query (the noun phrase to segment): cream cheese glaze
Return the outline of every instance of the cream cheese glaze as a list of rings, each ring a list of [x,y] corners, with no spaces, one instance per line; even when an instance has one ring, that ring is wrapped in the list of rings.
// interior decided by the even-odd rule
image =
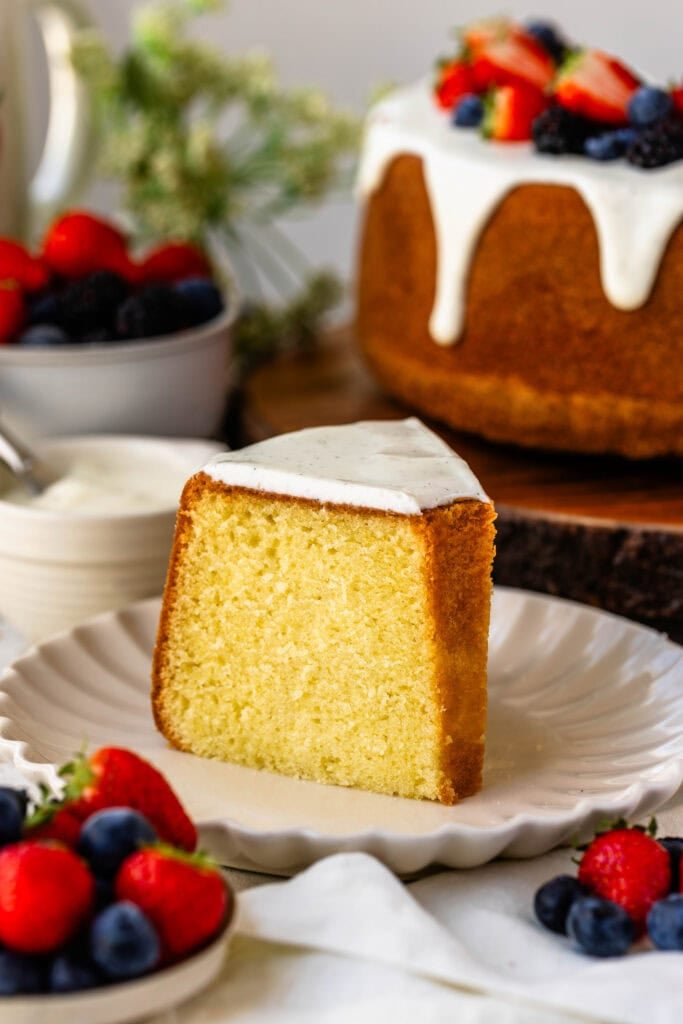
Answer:
[[[431,206],[437,245],[437,275],[435,300],[428,328],[434,340],[444,346],[456,342],[463,328],[468,270],[480,233],[497,206],[512,189],[525,183],[572,186],[583,198],[593,218],[598,239],[602,287],[608,300],[618,309],[633,310],[643,305],[651,293],[668,240],[683,217],[683,162],[647,171],[622,163],[601,164],[582,157],[540,155],[530,143],[497,143],[482,139],[474,132],[452,127],[447,113],[438,109],[426,81],[396,91],[375,107],[369,116],[358,178],[358,192],[366,198],[380,185],[392,160],[402,153],[422,158],[426,188]]]
[[[259,491],[317,500],[322,503],[341,504],[377,509],[409,515],[419,515],[422,511],[465,499],[490,501],[467,463],[415,417],[399,421],[365,421],[347,425],[312,428],[278,436],[237,451],[218,454],[202,470],[216,481]]]

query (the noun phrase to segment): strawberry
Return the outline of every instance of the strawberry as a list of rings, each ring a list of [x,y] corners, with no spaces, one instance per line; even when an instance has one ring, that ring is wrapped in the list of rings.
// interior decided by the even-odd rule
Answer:
[[[472,72],[476,85],[476,92],[492,87],[523,82],[542,90],[549,87],[555,73],[555,66],[551,57],[542,45],[532,36],[520,30],[515,30],[494,38],[478,47],[472,59]]]
[[[671,89],[671,95],[674,108],[680,116],[683,116],[683,81],[680,85]]]
[[[554,92],[557,102],[566,109],[590,119],[616,125],[626,124],[628,120],[627,108],[631,97],[641,84],[637,76],[618,60],[600,51],[583,50],[572,55],[564,64],[556,81]]]
[[[595,894],[619,904],[626,910],[638,928],[642,929],[648,912],[654,903],[668,894],[671,884],[671,872],[669,856],[666,850],[653,838],[640,829],[620,827],[599,835],[590,843],[581,860],[578,875],[579,882],[591,889]]]
[[[99,270],[110,270],[118,273],[133,282],[137,276],[137,269],[128,255],[125,236],[111,223],[86,212],[75,211],[64,215],[52,224],[43,243],[43,259],[53,271],[67,278],[77,278]]]
[[[148,819],[162,840],[188,851],[194,850],[197,842],[196,829],[173,790],[162,774],[151,764],[131,751],[115,747],[107,747],[97,750],[87,761],[83,756],[62,768],[60,773],[67,780],[64,803],[75,817],[83,821],[95,812],[107,807],[124,806],[139,811]]]
[[[95,883],[84,862],[72,852],[57,844],[28,841],[23,841],[4,847],[0,852],[0,940],[14,951],[25,953],[45,953],[53,951],[69,940],[88,919],[94,907]]]
[[[11,278],[0,279],[0,345],[11,340],[20,331],[25,319],[26,311],[23,291],[15,279]]]
[[[515,31],[517,27],[506,17],[493,17],[471,23],[460,32],[460,36],[465,47],[471,54],[475,54],[483,47],[493,42],[507,37]]]
[[[32,256],[22,245],[9,239],[0,238],[0,278],[14,279],[23,289],[30,292],[39,290],[48,284],[50,277],[50,272],[47,266],[40,258]]]
[[[82,820],[75,815],[70,805],[61,805],[54,800],[33,812],[25,823],[24,832],[25,838],[35,840],[52,840],[57,841],[70,848],[75,848],[78,841],[82,824]]]
[[[171,283],[192,277],[211,277],[211,267],[203,251],[194,244],[185,242],[168,242],[157,247],[147,254],[140,267],[140,275],[144,283]]]
[[[437,77],[434,87],[434,92],[437,104],[443,109],[451,110],[463,96],[475,91],[475,84],[470,66],[461,60],[441,62],[437,70]]]
[[[138,850],[125,860],[116,877],[115,888],[117,899],[135,903],[152,922],[161,940],[164,959],[174,959],[184,956],[204,943],[217,933],[226,916],[230,899],[229,892],[217,867],[200,855],[189,856],[161,844]]]
[[[494,90],[489,97],[482,127],[484,135],[497,141],[524,141],[532,138],[532,126],[534,119],[548,107],[548,100],[544,93],[532,86],[520,83],[503,86]]]

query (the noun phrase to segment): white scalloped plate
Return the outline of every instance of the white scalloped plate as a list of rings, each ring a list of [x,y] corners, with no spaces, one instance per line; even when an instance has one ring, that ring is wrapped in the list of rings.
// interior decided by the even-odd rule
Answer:
[[[201,827],[201,841],[222,863],[277,873],[291,873],[325,855],[342,850],[362,850],[375,855],[400,874],[411,874],[435,862],[456,868],[480,865],[499,855],[531,857],[587,832],[607,817],[639,818],[654,811],[675,793],[683,779],[683,650],[652,630],[578,604],[520,591],[498,589],[494,595],[490,650],[490,712],[483,792],[452,808],[303,781],[199,758],[168,749],[153,725],[149,702],[149,668],[159,610],[158,599],[99,617],[31,650],[0,677],[0,753],[33,779],[57,784],[53,765],[66,760],[86,742],[91,748],[111,743],[129,746],[154,762],[170,780]]]

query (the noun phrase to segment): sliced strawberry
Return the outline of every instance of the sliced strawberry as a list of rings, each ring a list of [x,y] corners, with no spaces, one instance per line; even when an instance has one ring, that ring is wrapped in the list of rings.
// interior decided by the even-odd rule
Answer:
[[[555,85],[555,98],[560,105],[573,112],[594,120],[617,125],[626,124],[628,120],[627,111],[629,100],[641,83],[638,77],[622,63],[605,53],[595,50],[584,50],[572,55],[561,69]]]
[[[547,89],[552,81],[555,73],[555,66],[551,57],[542,45],[532,36],[520,30],[516,30],[506,35],[495,38],[481,45],[472,58],[472,71],[478,91],[497,86],[525,82],[541,90]]]
[[[26,316],[25,300],[22,289],[14,278],[0,279],[0,345],[12,340],[22,327]]]
[[[455,107],[460,99],[464,96],[475,91],[475,85],[471,67],[463,61],[456,60],[443,63],[438,68],[437,77],[434,88],[434,92],[437,104],[443,109],[450,110]]]
[[[463,43],[471,53],[476,54],[481,47],[506,37],[516,30],[516,26],[508,18],[502,17],[484,19],[472,23],[464,28],[460,34]]]
[[[549,101],[546,95],[535,87],[522,83],[501,86],[494,90],[489,97],[482,127],[483,134],[492,139],[500,141],[526,141],[532,138],[532,126],[534,119],[548,107]]]

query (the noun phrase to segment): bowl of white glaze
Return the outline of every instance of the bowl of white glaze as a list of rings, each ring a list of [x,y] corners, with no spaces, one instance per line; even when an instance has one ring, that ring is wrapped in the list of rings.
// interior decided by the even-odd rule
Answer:
[[[216,433],[224,413],[229,381],[232,324],[236,303],[231,301],[227,310],[201,326],[162,337],[91,344],[73,344],[35,348],[8,345],[0,346],[0,410],[24,432],[47,437],[66,434],[115,433],[185,437],[206,437]]]
[[[0,613],[32,642],[71,627],[93,615],[160,593],[164,584],[179,499],[185,480],[224,446],[216,442],[126,435],[92,435],[43,440],[36,445],[37,453],[58,472],[58,479],[43,495],[33,498],[16,485],[7,471],[0,469]]]

